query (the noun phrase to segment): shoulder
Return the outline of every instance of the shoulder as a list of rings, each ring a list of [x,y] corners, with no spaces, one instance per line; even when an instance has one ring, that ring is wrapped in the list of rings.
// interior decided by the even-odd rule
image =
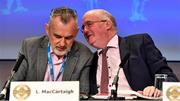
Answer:
[[[39,47],[40,44],[47,43],[48,42],[48,38],[45,34],[44,36],[40,36],[30,37],[23,40],[23,45],[24,45],[33,46],[31,45],[37,46],[38,45]]]
[[[45,35],[43,36],[39,36],[31,37],[24,39],[25,42],[32,43],[40,42],[49,38]]]
[[[140,34],[136,34],[124,37],[126,39],[137,39],[150,38],[151,40],[151,36],[147,33],[142,33]]]
[[[21,46],[20,53],[24,54],[26,57],[33,57],[33,59],[36,55],[37,56],[38,49],[41,47],[42,48],[43,47],[47,47],[47,45],[44,45],[48,43],[49,42],[45,40],[48,40],[47,36],[38,36],[36,37],[31,37],[24,39]]]
[[[135,42],[135,43],[140,42],[148,42],[146,41],[150,42],[154,42],[153,41],[151,37],[148,33],[144,33],[140,34],[136,34],[124,37],[122,38],[128,42],[132,43]]]
[[[76,41],[75,40],[74,45],[73,47],[77,49],[82,53],[80,54],[91,54],[92,56],[92,52],[88,46],[78,41]]]

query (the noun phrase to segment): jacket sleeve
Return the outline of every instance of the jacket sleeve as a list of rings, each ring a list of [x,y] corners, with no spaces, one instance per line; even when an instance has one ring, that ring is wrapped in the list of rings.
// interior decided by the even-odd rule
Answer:
[[[154,77],[155,74],[167,74],[168,76],[168,81],[173,82],[179,81],[176,76],[173,72],[171,68],[168,65],[165,57],[163,57],[161,53],[157,47],[155,45],[151,37],[147,34],[145,34],[143,38],[143,41],[145,53],[146,55],[145,59],[150,70],[153,77]]]

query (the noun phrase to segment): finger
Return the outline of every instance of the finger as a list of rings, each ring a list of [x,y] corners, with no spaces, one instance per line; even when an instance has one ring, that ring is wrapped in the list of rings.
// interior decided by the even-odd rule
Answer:
[[[161,90],[157,89],[156,90],[154,94],[154,97],[160,97],[162,94]]]
[[[149,93],[148,96],[152,97],[155,91],[155,87],[150,87],[149,89]]]
[[[161,91],[159,90],[158,89],[156,97],[160,97],[161,95]]]
[[[143,94],[143,91],[137,91],[138,93]]]
[[[143,94],[144,96],[148,96],[149,94],[149,87],[148,87],[143,90]]]
[[[145,88],[143,92],[143,95],[148,96],[153,96],[155,88],[152,86]]]
[[[157,97],[158,95],[158,90],[159,89],[155,88],[154,95],[153,97]]]

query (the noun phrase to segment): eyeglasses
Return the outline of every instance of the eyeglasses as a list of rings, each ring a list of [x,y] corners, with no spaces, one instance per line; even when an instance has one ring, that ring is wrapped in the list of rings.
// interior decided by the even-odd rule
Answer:
[[[106,20],[101,20],[99,21],[88,21],[84,24],[82,25],[81,30],[82,34],[84,31],[85,27],[89,29],[93,24],[100,22],[106,22]]]

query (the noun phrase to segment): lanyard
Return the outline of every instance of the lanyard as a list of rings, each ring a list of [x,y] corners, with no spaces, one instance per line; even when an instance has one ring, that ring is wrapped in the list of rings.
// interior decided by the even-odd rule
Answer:
[[[48,43],[48,62],[50,69],[50,74],[52,81],[57,81],[62,73],[64,69],[64,65],[67,58],[65,57],[67,56],[63,56],[66,58],[63,58],[63,60],[62,65],[56,78],[56,80],[54,80],[54,74],[53,65],[52,58],[50,52],[50,43]]]

